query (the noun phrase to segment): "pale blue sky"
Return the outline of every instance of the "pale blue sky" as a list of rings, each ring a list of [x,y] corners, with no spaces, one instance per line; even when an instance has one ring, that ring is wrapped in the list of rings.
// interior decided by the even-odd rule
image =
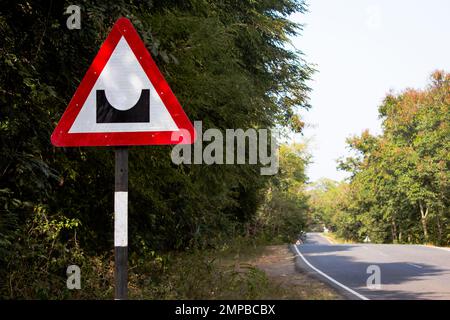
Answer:
[[[377,108],[389,90],[400,91],[408,87],[421,88],[427,84],[430,73],[439,68],[450,72],[450,0],[309,0],[309,12],[305,15],[292,15],[292,20],[305,24],[303,35],[292,40],[295,47],[303,51],[307,61],[315,64],[318,70],[310,84],[313,90],[310,96],[313,108],[308,112],[301,112],[308,126],[304,132],[304,138],[295,135],[294,140],[311,139],[310,150],[313,156],[313,161],[308,171],[310,179],[314,181],[322,177],[326,177],[338,180],[344,178],[345,174],[336,170],[336,159],[347,154],[345,140],[348,136],[359,134],[366,128],[373,133],[381,132]]]

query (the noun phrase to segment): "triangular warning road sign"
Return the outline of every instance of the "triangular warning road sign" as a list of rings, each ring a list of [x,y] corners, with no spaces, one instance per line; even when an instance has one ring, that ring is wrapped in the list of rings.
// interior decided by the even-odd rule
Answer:
[[[187,144],[193,143],[195,139],[195,130],[138,34],[128,19],[120,18],[114,25],[111,31],[85,75],[51,137],[52,144],[56,146],[114,146],[176,144],[180,143]]]

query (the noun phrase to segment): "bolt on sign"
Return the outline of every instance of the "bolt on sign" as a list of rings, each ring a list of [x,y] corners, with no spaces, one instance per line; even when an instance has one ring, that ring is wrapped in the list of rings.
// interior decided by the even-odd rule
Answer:
[[[132,24],[127,18],[120,18],[116,22],[85,75],[51,137],[52,144],[59,147],[98,146],[115,146],[115,198],[114,209],[115,277],[115,299],[127,299],[128,236],[127,232],[128,198],[128,146],[142,145],[193,144],[196,134],[194,128]]]

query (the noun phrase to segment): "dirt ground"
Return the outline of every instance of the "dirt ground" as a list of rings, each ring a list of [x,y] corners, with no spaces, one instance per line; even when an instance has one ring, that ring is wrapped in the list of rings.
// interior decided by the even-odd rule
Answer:
[[[316,279],[295,268],[294,258],[293,254],[286,245],[281,245],[277,246],[270,246],[266,247],[262,254],[252,259],[249,263],[264,271],[267,275],[269,279],[279,285],[281,294],[280,299],[290,299],[313,300],[321,299],[328,300],[341,300],[345,298],[332,288]]]

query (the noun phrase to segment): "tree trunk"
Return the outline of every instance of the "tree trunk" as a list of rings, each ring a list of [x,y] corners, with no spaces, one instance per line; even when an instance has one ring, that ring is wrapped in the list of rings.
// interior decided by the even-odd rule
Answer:
[[[424,237],[427,242],[428,240],[428,236],[427,223],[426,218],[422,217],[421,220],[423,228]]]
[[[442,236],[443,232],[441,223],[439,215],[436,218],[437,222],[438,234],[438,245],[441,245],[442,240]]]
[[[394,218],[391,223],[392,227],[391,229],[393,242],[396,242],[398,240],[397,237],[397,228]]]
[[[421,216],[421,220],[423,228],[423,230],[425,241],[428,241],[429,237],[428,238],[427,221],[427,217],[429,212],[429,208],[427,206],[425,210],[424,207],[420,201],[419,203]]]

